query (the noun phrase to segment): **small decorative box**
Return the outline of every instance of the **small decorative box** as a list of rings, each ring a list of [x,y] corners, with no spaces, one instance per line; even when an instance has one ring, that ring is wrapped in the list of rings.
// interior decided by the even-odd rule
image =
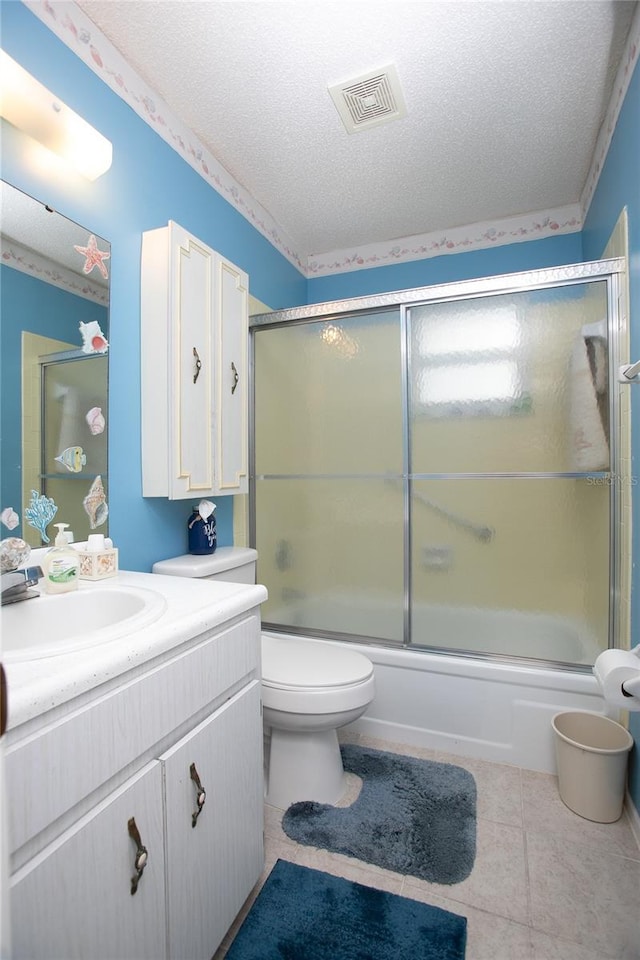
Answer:
[[[103,538],[99,535],[91,535],[84,550],[78,549],[80,564],[79,579],[92,580],[99,580],[114,576],[118,573],[118,549],[111,546],[107,546]]]

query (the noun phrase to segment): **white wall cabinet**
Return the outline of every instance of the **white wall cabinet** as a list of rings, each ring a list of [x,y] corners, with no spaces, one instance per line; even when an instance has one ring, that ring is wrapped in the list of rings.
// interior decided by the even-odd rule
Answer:
[[[59,720],[48,717],[39,736],[31,727],[9,731],[7,757],[10,816],[10,838],[12,851],[11,904],[13,960],[210,960],[263,869],[262,721],[260,703],[260,620],[256,611],[134,677],[125,677],[112,691],[76,708],[67,704]],[[128,829],[132,816],[149,855],[135,892],[131,893],[137,846]],[[42,763],[33,766],[40,740]],[[198,805],[199,784],[207,796]],[[57,794],[56,780],[65,786]],[[142,721],[136,707],[143,706]]]
[[[195,500],[204,497],[248,492],[248,277],[245,273],[171,220],[167,226],[142,234],[141,319],[142,461],[143,495]]]

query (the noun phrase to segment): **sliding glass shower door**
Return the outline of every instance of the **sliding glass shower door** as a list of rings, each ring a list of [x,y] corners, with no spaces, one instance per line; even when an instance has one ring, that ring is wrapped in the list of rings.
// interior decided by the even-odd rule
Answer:
[[[254,541],[259,553],[258,574],[270,591],[262,616],[269,627],[325,636],[466,653],[587,665],[608,645],[612,624],[612,546],[615,536],[615,403],[611,395],[613,305],[610,276],[580,281],[522,283],[501,292],[472,294],[470,283],[405,293],[404,302],[363,311],[359,300],[329,314],[332,304],[309,308],[311,317],[263,316],[254,330]]]
[[[260,581],[269,584],[269,600],[263,609],[263,619],[274,624],[401,643],[403,638],[404,603],[403,500],[395,491],[403,476],[403,397],[399,309],[259,330],[254,339],[255,439],[255,509]]]
[[[608,643],[609,611],[610,517],[609,474],[610,460],[607,313],[607,284],[598,282],[411,307],[409,311],[410,342],[411,604],[411,642],[415,645],[574,663],[591,662]]]

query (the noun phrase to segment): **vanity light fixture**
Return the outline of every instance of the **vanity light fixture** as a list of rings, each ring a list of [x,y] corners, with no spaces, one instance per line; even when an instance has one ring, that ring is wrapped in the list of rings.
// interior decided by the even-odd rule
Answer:
[[[56,97],[4,51],[0,49],[0,73],[2,80],[0,87],[0,115],[13,125],[65,160],[89,180],[95,180],[110,168],[112,161],[112,143]]]

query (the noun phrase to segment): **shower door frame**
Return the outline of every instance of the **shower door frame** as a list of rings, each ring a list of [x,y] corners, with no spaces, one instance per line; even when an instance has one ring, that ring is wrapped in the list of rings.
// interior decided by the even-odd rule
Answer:
[[[107,441],[104,452],[104,469],[98,473],[85,469],[78,473],[52,472],[48,468],[46,446],[47,403],[46,376],[51,368],[69,366],[90,361],[102,361],[106,364],[105,377],[105,397],[108,398],[108,361],[105,353],[96,352],[86,353],[80,348],[44,354],[38,358],[40,370],[40,470],[39,477],[41,494],[46,496],[51,492],[50,485],[51,481],[65,481],[64,485],[80,482],[91,483],[100,475],[108,491],[109,473],[109,446]],[[108,516],[101,526],[106,537],[108,534],[109,520]],[[82,534],[76,539],[82,539],[83,528],[76,526],[73,535]],[[86,536],[91,532],[88,517],[86,517]],[[82,492],[78,488],[78,499],[82,498]]]
[[[604,471],[522,472],[469,473],[464,475],[467,479],[498,478],[582,478],[588,476],[621,479],[619,377],[621,332],[627,321],[621,310],[622,275],[626,272],[625,258],[612,258],[422,287],[293,307],[250,317],[249,370],[249,542],[256,547],[255,390],[254,331],[399,308],[400,314],[402,397],[404,567],[403,572],[403,641],[398,643],[337,632],[265,623],[265,628],[279,632],[430,653],[470,657],[476,659],[591,673],[591,666],[554,661],[415,644],[411,643],[411,484],[414,479],[433,479],[434,475],[410,474],[411,444],[409,416],[410,406],[408,310],[412,307],[605,281],[607,291],[608,387],[610,468]],[[621,514],[619,482],[609,482],[609,589],[608,648],[620,646],[619,604],[621,563],[619,527]],[[438,473],[436,478],[446,480],[453,476]]]

